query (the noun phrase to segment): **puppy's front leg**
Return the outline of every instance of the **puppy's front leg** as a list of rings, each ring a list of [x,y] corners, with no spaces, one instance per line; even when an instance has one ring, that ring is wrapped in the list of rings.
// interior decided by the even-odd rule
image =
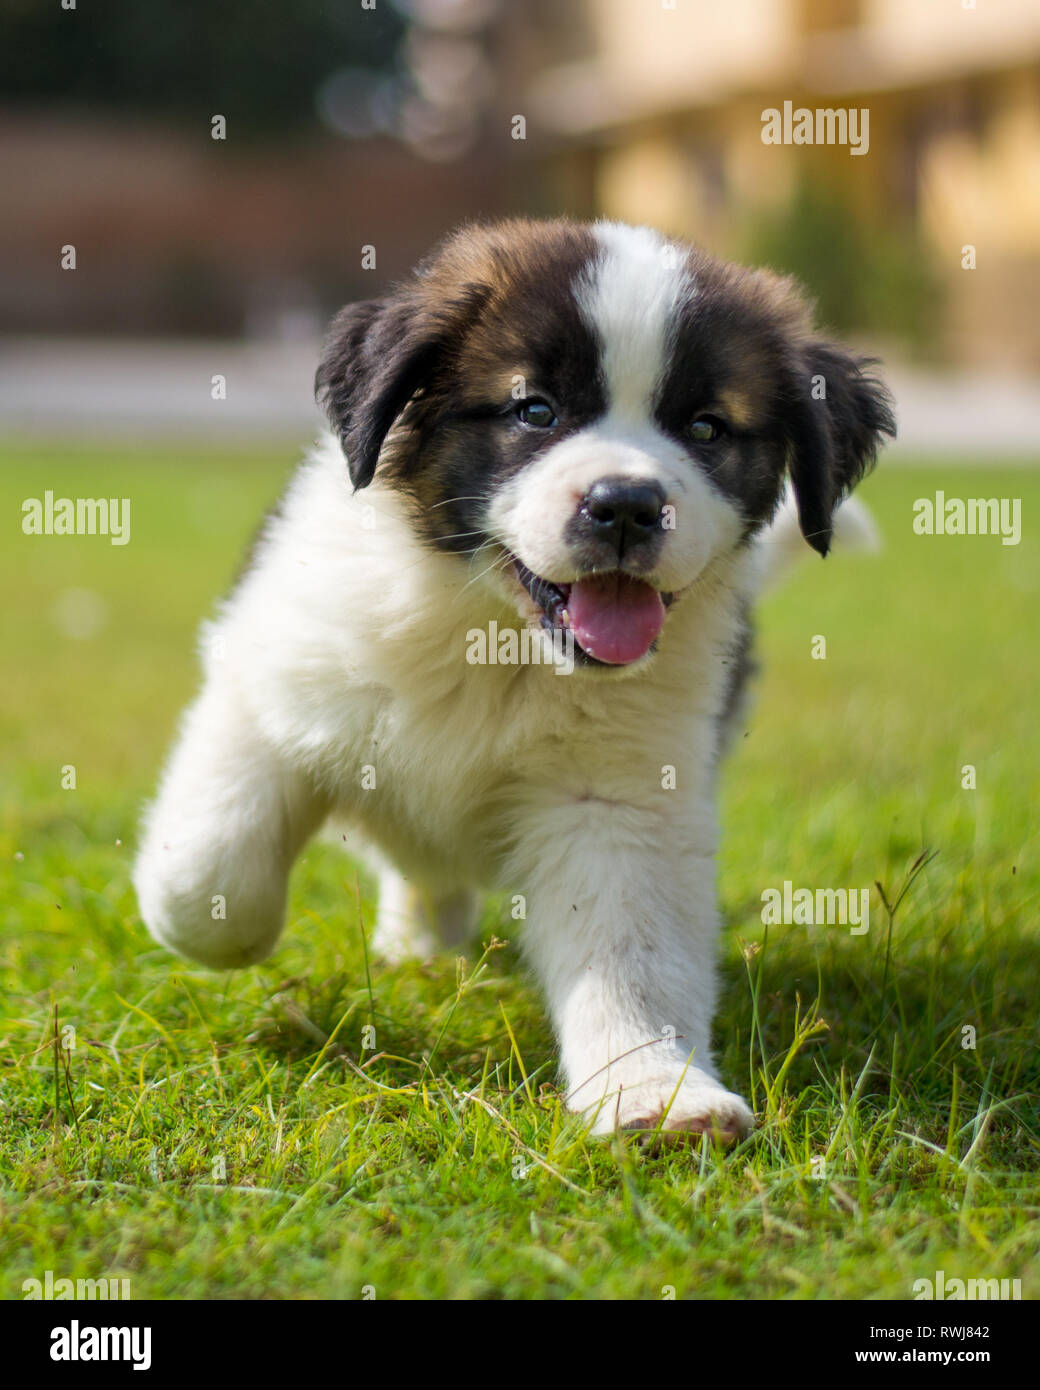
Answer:
[[[558,1036],[570,1108],[590,1113],[596,1134],[616,1128],[654,1128],[663,1119],[663,1129],[716,1134],[725,1141],[737,1138],[753,1127],[753,1117],[745,1102],[718,1083],[710,1054],[710,1029],[715,999],[714,951],[717,923],[712,855],[663,819],[632,807],[591,800],[559,809],[521,845],[516,866],[525,863],[529,893],[525,938],[527,951],[545,987]]]
[[[151,935],[172,951],[215,967],[243,966],[261,959],[271,952],[283,925],[288,871],[305,838],[315,829],[327,810],[306,777],[284,761],[261,734],[233,682],[211,675],[198,699],[185,714],[180,736],[164,773],[156,800],[149,810],[133,876],[140,908]]]

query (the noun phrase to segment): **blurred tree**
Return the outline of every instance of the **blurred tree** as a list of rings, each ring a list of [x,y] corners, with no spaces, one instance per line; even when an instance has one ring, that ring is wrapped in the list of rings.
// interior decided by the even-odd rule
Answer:
[[[933,343],[944,306],[943,286],[912,227],[895,221],[867,223],[828,188],[806,179],[785,207],[756,214],[746,227],[742,246],[745,259],[797,277],[816,299],[819,321],[840,332],[861,330],[899,335],[923,350]]]
[[[162,5],[142,0],[77,0],[76,9],[63,9],[59,0],[1,0],[4,42],[0,48],[0,100],[7,105],[64,105],[197,123],[201,113],[224,113],[238,137],[276,138],[315,124],[314,91],[325,78],[341,67],[389,69],[407,21],[389,0],[379,0],[374,9],[363,8],[358,0],[294,0],[291,5],[264,0],[186,0]]]

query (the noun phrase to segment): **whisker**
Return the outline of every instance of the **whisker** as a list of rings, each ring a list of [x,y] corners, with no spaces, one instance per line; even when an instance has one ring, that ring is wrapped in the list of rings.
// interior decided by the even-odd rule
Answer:
[[[471,496],[455,496],[445,499],[438,503],[434,504],[427,509],[431,511],[447,505],[458,502],[472,501],[481,502],[486,502],[490,499],[485,495],[473,495]]]
[[[459,592],[459,594],[463,593],[471,585],[486,575],[510,562],[512,558],[508,551],[505,551],[502,556],[496,558],[494,562],[468,581]],[[484,547],[478,547],[474,554],[479,553],[479,549]],[[489,544],[498,542],[487,542]]]
[[[420,555],[408,565],[401,566],[398,570],[398,574],[405,574],[418,565],[428,562],[432,553],[437,553],[425,548]],[[459,557],[469,556],[472,564],[472,557],[477,554],[487,546],[494,543],[492,539],[487,539],[479,545],[452,552]],[[479,531],[469,534],[481,534]]]
[[[439,535],[435,538],[439,541],[445,541],[467,537],[481,535],[485,534],[480,528],[468,531],[460,532],[442,536]]]

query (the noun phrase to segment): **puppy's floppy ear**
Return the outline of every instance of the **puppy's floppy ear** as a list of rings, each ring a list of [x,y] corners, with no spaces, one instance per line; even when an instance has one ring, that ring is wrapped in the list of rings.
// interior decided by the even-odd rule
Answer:
[[[885,386],[867,372],[875,360],[856,357],[835,344],[814,340],[803,347],[794,390],[795,402],[788,433],[788,465],[797,503],[801,533],[822,556],[830,549],[833,511],[874,464],[883,436],[895,436],[896,427],[891,398]]]
[[[382,443],[395,420],[431,369],[437,345],[428,336],[416,333],[406,304],[399,299],[368,300],[346,306],[333,318],[315,380],[315,394],[338,435],[348,463],[350,477],[356,489],[367,486],[372,480]]]
[[[462,294],[440,302],[420,285],[408,285],[385,298],[348,305],[332,320],[315,381],[315,392],[341,442],[355,490],[371,483],[385,437],[413,396],[430,382],[448,345],[468,315],[478,309],[480,297],[475,286],[467,286]]]

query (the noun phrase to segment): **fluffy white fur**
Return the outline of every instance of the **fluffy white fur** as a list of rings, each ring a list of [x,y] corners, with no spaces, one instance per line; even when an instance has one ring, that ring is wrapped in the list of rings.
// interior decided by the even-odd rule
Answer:
[[[717,1083],[710,1056],[716,923],[713,863],[716,841],[711,781],[723,672],[717,659],[735,628],[747,561],[734,563],[702,592],[689,594],[669,615],[654,662],[639,680],[557,675],[546,666],[472,666],[465,663],[466,632],[487,624],[489,593],[482,583],[460,588],[457,558],[420,546],[395,494],[379,485],[353,496],[338,447],[330,438],[301,470],[254,566],[202,641],[204,688],[190,709],[145,826],[135,877],[142,913],[154,936],[174,951],[219,967],[247,965],[272,951],[282,924],[288,871],[303,842],[333,809],[398,868],[381,873],[382,904],[374,946],[395,957],[432,948],[439,900],[458,940],[460,889],[501,887],[526,896],[525,948],[547,994],[574,1107],[597,1107],[596,1130],[661,1115],[677,1090],[668,1121],[716,1118],[731,1129],[751,1124],[745,1104]],[[667,766],[676,768],[676,790],[661,788]],[[516,622],[504,597],[498,619]]]
[[[584,311],[601,332],[611,407],[602,421],[551,448],[499,495],[491,514],[496,538],[534,571],[560,581],[572,578],[561,528],[590,483],[606,473],[658,479],[677,517],[651,582],[677,594],[654,653],[622,671],[557,674],[547,666],[473,666],[465,660],[468,630],[517,622],[518,590],[485,549],[470,564],[420,543],[399,494],[380,479],[354,495],[338,444],[329,436],[301,468],[248,573],[203,637],[204,688],[188,712],[144,829],[135,877],[142,913],[153,935],[172,950],[217,967],[248,965],[272,951],[282,925],[289,868],[304,842],[331,813],[354,827],[350,848],[375,853],[381,866],[381,904],[374,946],[391,959],[463,939],[480,889],[504,889],[525,897],[524,947],[549,1001],[572,1107],[589,1113],[596,1131],[653,1124],[738,1135],[752,1125],[751,1112],[716,1077],[708,1040],[715,999],[714,772],[727,669],[723,662],[758,577],[763,549],[738,547],[738,513],[651,422],[647,401],[665,363],[669,318],[683,286],[662,242],[646,232],[610,226],[597,229],[607,254],[581,293]]]

